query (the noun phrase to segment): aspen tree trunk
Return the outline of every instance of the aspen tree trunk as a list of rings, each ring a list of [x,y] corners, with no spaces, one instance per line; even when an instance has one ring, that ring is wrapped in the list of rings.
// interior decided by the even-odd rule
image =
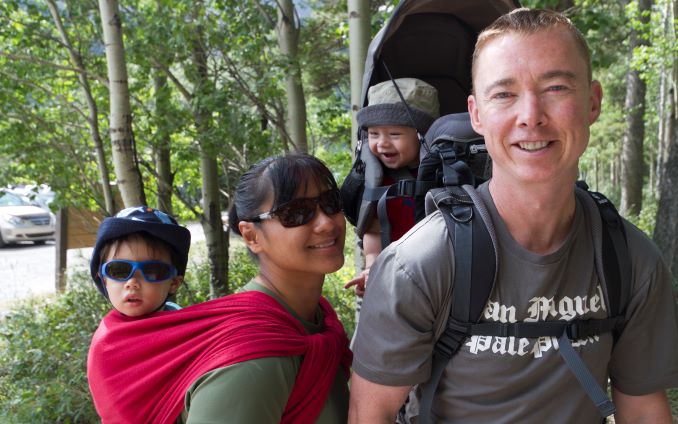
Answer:
[[[362,83],[367,52],[371,36],[369,3],[363,0],[348,0],[349,53],[350,67],[351,103],[351,117],[352,119],[351,148],[354,153],[357,141],[358,127],[356,118],[356,114],[362,106]]]
[[[674,67],[662,64],[660,69],[659,88],[658,111],[659,118],[658,131],[658,137],[655,168],[656,177],[654,191],[657,197],[660,190],[661,176],[667,155],[668,144],[671,138],[668,130],[673,113],[671,106],[673,92],[672,88]],[[667,0],[662,14],[664,33],[665,37],[671,43],[675,43],[674,24],[673,20],[674,18],[673,9],[676,3],[671,0]]]
[[[646,84],[642,79],[639,71],[633,69],[629,67],[627,74],[627,87],[625,104],[626,122],[626,127],[622,142],[621,193],[621,202],[620,209],[622,214],[626,216],[638,216],[642,207],[642,194],[644,170],[643,144],[644,134],[644,119]],[[629,44],[629,64],[632,62],[634,48],[647,44],[636,30],[632,28]],[[642,16],[644,12],[649,11],[652,4],[651,0],[639,0],[638,5],[639,18],[641,22],[647,23],[650,17]]]
[[[173,215],[172,200],[172,190],[174,175],[171,170],[171,132],[167,125],[171,118],[171,90],[168,85],[168,76],[163,70],[155,68],[153,72],[153,79],[155,91],[155,111],[157,129],[156,131],[157,137],[153,146],[153,155],[154,165],[157,176],[157,208]],[[174,58],[174,52],[159,52],[159,60],[170,67]],[[162,0],[156,0],[156,6],[160,16],[166,16],[169,8]]]
[[[652,186],[653,194],[656,196],[660,189],[659,185],[660,177],[662,171],[663,161],[666,154],[665,140],[667,139],[666,131],[668,124],[668,120],[671,114],[667,107],[670,100],[669,96],[668,81],[670,69],[668,71],[663,64],[660,70],[658,101],[658,127],[657,146],[653,172],[655,176],[654,185]]]
[[[669,102],[667,106],[667,115],[666,126],[664,130],[665,138],[663,144],[665,148],[665,155],[661,164],[662,169],[659,174],[658,185],[658,204],[656,220],[653,238],[657,244],[674,276],[678,275],[678,165],[678,113],[678,56],[673,52],[673,67],[670,76],[667,80],[669,96]],[[678,2],[671,2],[673,16],[669,18],[671,23],[678,14]],[[670,25],[667,37],[675,41],[676,37],[674,26]]]
[[[116,211],[115,203],[110,184],[108,167],[102,141],[99,130],[98,115],[98,107],[93,97],[86,71],[81,55],[75,50],[63,26],[62,21],[57,8],[53,0],[47,0],[47,4],[62,42],[68,52],[72,65],[79,70],[78,75],[78,81],[86,101],[88,108],[88,120],[90,136],[92,142],[94,146],[101,183],[101,187],[104,198],[104,204],[105,210],[108,215],[113,215]]]
[[[110,104],[109,129],[111,139],[113,162],[118,186],[125,206],[145,205],[146,201],[140,173],[137,162],[132,129],[132,119],[126,65],[122,35],[122,24],[117,0],[98,0],[101,17],[108,72]]]
[[[171,198],[172,193],[173,175],[171,171],[170,151],[171,143],[169,131],[168,132],[166,122],[169,113],[168,108],[170,93],[167,83],[167,76],[162,72],[157,69],[154,77],[155,93],[155,111],[158,124],[157,133],[158,135],[157,142],[154,147],[154,159],[157,176],[157,208],[170,214],[173,214]]]
[[[296,151],[303,152],[308,152],[308,145],[306,131],[306,107],[301,75],[301,69],[298,58],[298,48],[300,29],[300,23],[292,0],[278,0],[278,21],[276,29],[279,47],[288,63],[286,81],[287,105],[287,132]]]
[[[369,2],[362,0],[348,0],[349,49],[350,70],[352,131],[351,134],[351,150],[354,155],[357,142],[358,126],[356,118],[356,114],[362,106],[362,83],[367,52],[371,38],[370,15]],[[354,255],[354,263],[357,274],[365,268],[363,251],[356,247]],[[355,321],[357,325],[359,318],[359,314],[362,303],[362,298],[356,296],[356,308]]]
[[[210,127],[211,113],[200,101],[194,101],[195,106],[193,113],[200,149],[200,167],[202,179],[202,200],[203,214],[201,218],[201,222],[205,237],[208,254],[208,261],[210,269],[210,294],[213,299],[228,294],[228,249],[229,245],[228,234],[224,229],[221,217],[221,206],[218,181],[218,164],[208,145],[207,140]],[[194,95],[197,99],[208,92],[207,87],[209,83],[207,57],[203,42],[204,38],[202,29],[199,25],[195,32],[192,49],[194,84]]]

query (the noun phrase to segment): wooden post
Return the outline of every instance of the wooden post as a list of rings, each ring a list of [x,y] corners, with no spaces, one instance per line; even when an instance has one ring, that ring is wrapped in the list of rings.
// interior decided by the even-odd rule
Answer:
[[[62,208],[57,212],[56,225],[55,249],[56,253],[55,268],[55,288],[57,293],[61,293],[65,292],[66,286],[67,249],[68,227],[68,212],[66,208]]]

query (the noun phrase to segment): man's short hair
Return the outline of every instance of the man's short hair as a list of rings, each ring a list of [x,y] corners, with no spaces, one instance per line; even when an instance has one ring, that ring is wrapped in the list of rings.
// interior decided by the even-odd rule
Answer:
[[[560,26],[569,31],[572,35],[575,41],[577,47],[586,63],[588,75],[588,80],[592,81],[592,73],[590,59],[590,51],[586,41],[582,34],[574,25],[571,20],[562,14],[551,10],[522,8],[518,8],[500,17],[480,33],[478,37],[472,59],[472,75],[475,76],[476,63],[482,49],[491,41],[503,35],[510,33],[515,33],[528,35],[547,30]]]

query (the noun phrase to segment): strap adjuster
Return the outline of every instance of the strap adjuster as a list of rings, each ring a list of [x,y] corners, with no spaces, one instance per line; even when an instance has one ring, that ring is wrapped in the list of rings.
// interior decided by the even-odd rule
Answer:
[[[399,197],[414,197],[416,193],[415,194],[416,184],[416,180],[412,179],[401,180],[397,181],[396,186],[396,195]]]

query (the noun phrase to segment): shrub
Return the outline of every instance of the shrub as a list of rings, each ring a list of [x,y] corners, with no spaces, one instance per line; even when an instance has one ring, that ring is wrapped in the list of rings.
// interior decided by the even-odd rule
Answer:
[[[92,405],[86,377],[86,355],[91,337],[101,318],[110,307],[89,281],[89,277],[83,274],[76,277],[75,282],[68,292],[55,298],[29,300],[18,305],[0,322],[0,411],[0,422],[25,423],[84,423],[97,422],[98,418]]]

